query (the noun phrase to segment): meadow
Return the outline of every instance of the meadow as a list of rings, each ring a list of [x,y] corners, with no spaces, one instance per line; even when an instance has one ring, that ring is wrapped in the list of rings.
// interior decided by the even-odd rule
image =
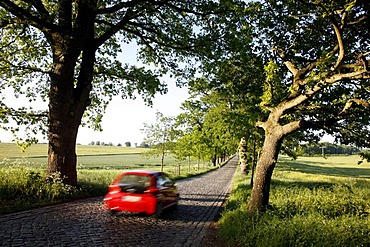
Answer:
[[[81,198],[104,195],[107,191],[108,186],[119,173],[127,169],[141,169],[160,170],[160,158],[153,157],[149,158],[142,155],[149,149],[111,146],[86,146],[80,145],[76,146],[78,159],[77,163],[78,187],[73,187],[63,184],[60,174],[54,174],[45,181],[45,174],[47,159],[47,144],[39,144],[33,145],[23,153],[19,147],[12,143],[0,143],[0,215],[25,210],[32,208],[68,201]],[[203,173],[215,168],[209,163],[197,163],[194,159],[189,165],[187,161],[183,160],[177,160],[168,154],[165,159],[164,171],[175,179],[180,179]]]
[[[139,169],[144,168],[159,169],[161,161],[159,157],[148,157],[141,155],[149,150],[144,148],[139,148],[111,146],[76,145],[76,152],[78,157],[77,162],[78,169],[85,169],[90,170],[97,169],[110,170]],[[13,143],[0,143],[0,167],[5,166],[9,167],[9,164],[24,164],[31,168],[46,168],[48,144],[37,144],[30,147],[24,152],[16,145]],[[174,169],[174,166],[187,166],[188,162],[184,160],[178,160],[170,155],[165,157],[165,168],[169,170]],[[186,168],[182,171],[185,172]],[[203,161],[201,165],[203,167]]]
[[[270,205],[265,213],[257,215],[248,215],[247,208],[251,191],[250,184],[250,176],[245,177],[235,173],[232,191],[218,225],[218,238],[229,246],[370,246],[370,163],[364,163],[357,166],[358,156],[330,156],[326,159],[321,157],[300,157],[294,161],[284,156],[280,158],[274,172],[270,195]]]

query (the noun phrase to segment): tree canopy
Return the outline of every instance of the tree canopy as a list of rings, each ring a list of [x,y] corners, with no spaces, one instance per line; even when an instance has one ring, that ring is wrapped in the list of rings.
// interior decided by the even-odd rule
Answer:
[[[222,44],[214,44],[206,60],[202,61],[202,69],[205,76],[190,83],[191,89],[196,91],[208,105],[213,97],[220,102],[226,100],[230,113],[239,104],[244,113],[238,125],[248,126],[242,134],[248,134],[254,125],[264,130],[264,141],[257,169],[250,207],[251,212],[263,210],[268,205],[271,177],[281,148],[287,153],[295,155],[290,145],[302,141],[317,141],[325,134],[333,135],[339,143],[369,148],[369,82],[370,76],[368,62],[370,52],[368,20],[369,4],[365,1],[342,0],[338,1],[321,1],[287,0],[285,1],[253,1],[243,4],[234,5],[234,16],[220,17],[221,21],[212,27],[215,32],[224,32]],[[217,111],[218,103],[213,110],[208,110],[209,114]],[[242,133],[237,131],[233,127],[233,134]],[[224,116],[219,122],[225,122]],[[247,118],[251,120],[248,125]]]
[[[257,126],[263,128],[265,133],[265,139],[257,168],[256,183],[253,189],[250,207],[251,211],[260,210],[267,206],[269,199],[269,191],[271,178],[282,143],[286,137],[302,131],[316,135],[327,133],[334,135],[338,141],[344,144],[352,144],[360,147],[369,146],[369,114],[364,113],[369,111],[369,81],[370,75],[367,60],[369,56],[369,41],[368,18],[369,4],[364,1],[306,1],[302,0],[292,1],[268,1],[254,2],[250,4],[250,24],[256,27],[253,32],[255,49],[261,56],[265,62],[265,72],[264,91],[260,106],[267,113],[268,117],[257,122]]]
[[[55,0],[48,1],[34,0],[30,1],[4,0],[0,2],[0,30],[1,48],[0,63],[1,93],[6,88],[13,88],[16,95],[23,94],[33,103],[37,98],[48,102],[48,109],[36,111],[30,106],[17,109],[7,105],[2,100],[0,117],[2,128],[18,130],[18,125],[25,124],[27,130],[35,133],[41,130],[47,132],[49,144],[48,174],[59,172],[65,177],[65,181],[73,185],[77,183],[75,144],[78,128],[82,124],[86,124],[100,130],[100,122],[104,111],[111,98],[118,95],[124,98],[134,98],[140,94],[149,105],[155,93],[166,93],[165,83],[160,81],[160,74],[169,73],[178,79],[177,83],[182,84],[181,75],[191,76],[194,71],[192,55],[198,52],[213,37],[203,29],[216,10],[221,11],[219,4],[206,0],[191,2],[182,0],[176,1],[155,1],[79,0],[75,1]],[[155,65],[155,69],[125,63],[118,58],[125,48],[121,44],[133,43],[138,44],[140,62],[150,65]],[[31,132],[27,141],[33,141]]]

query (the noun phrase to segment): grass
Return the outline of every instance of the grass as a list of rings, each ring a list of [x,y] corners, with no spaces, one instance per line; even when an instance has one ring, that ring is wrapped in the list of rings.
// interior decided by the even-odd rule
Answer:
[[[144,158],[140,153],[148,149],[117,147],[77,146],[78,162],[77,168],[78,178],[78,187],[71,187],[62,183],[62,179],[59,174],[54,174],[49,178],[45,180],[45,171],[47,158],[45,154],[47,149],[47,144],[38,144],[33,146],[24,153],[21,153],[19,148],[14,144],[4,143],[0,143],[0,152],[2,159],[0,163],[0,215],[29,209],[33,208],[72,200],[82,198],[104,195],[107,191],[107,187],[119,173],[126,169],[141,169],[160,170],[160,158]],[[179,161],[168,155],[165,160],[164,171],[170,174],[176,180],[192,176],[206,172],[215,168],[207,164],[200,164],[199,169],[197,164],[192,164],[189,169],[186,161]],[[179,173],[179,165],[181,169]]]
[[[358,156],[332,156],[327,159],[316,157],[307,157],[292,161],[285,157],[281,158],[274,172],[270,196],[270,207],[266,213],[256,216],[252,216],[247,213],[247,208],[251,191],[250,186],[250,177],[243,177],[237,174],[234,179],[233,188],[219,223],[218,237],[224,241],[230,246],[358,246],[370,246],[370,178],[370,164],[357,165]]]
[[[141,154],[149,150],[144,148],[134,148],[111,146],[76,145],[77,161],[77,166],[81,169],[115,169],[119,170],[122,169],[151,168],[159,167],[161,163],[160,158],[147,158],[141,155]],[[20,148],[15,143],[0,143],[0,168],[5,164],[14,163],[22,163],[27,164],[28,167],[41,168],[45,167],[47,162],[47,144],[38,144],[30,146],[23,154]],[[187,166],[187,161],[180,161],[169,155],[165,157],[165,165],[170,166],[170,167],[176,165]]]

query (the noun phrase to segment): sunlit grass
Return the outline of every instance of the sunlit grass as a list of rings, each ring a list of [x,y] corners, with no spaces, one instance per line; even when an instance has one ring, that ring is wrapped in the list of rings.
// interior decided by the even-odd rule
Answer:
[[[8,158],[10,159],[26,157],[30,158],[31,157],[42,157],[46,158],[48,153],[48,144],[34,144],[29,147],[23,153],[20,147],[19,147],[14,143],[0,143],[0,158]],[[117,146],[106,146],[84,145],[76,145],[76,152],[78,156],[93,155],[126,154],[138,154],[149,150],[144,148],[140,148]]]
[[[250,177],[242,177],[238,174],[234,180],[233,189],[219,224],[219,237],[225,241],[231,246],[235,245],[240,246],[370,246],[370,179],[365,178],[369,175],[369,164],[357,165],[358,156],[344,157],[332,157],[325,159],[319,157],[313,158],[301,158],[296,161],[291,161],[286,158],[281,159],[274,173],[270,196],[270,206],[266,213],[256,216],[252,216],[247,213],[247,208],[250,195]]]
[[[148,151],[148,149],[142,148],[134,148],[110,146],[77,145],[77,167],[85,169],[146,169],[160,166],[162,160],[158,157],[153,157],[147,158],[141,154]],[[27,166],[32,166],[36,168],[46,168],[47,158],[47,144],[35,144],[28,148],[25,153],[22,153],[19,147],[13,143],[0,143],[0,167],[5,163],[10,163],[14,162],[27,164]],[[172,155],[166,155],[164,161],[165,167],[171,167],[176,165],[180,165],[183,167],[187,167],[187,161],[183,160],[176,160]],[[197,161],[193,160],[191,162],[192,166]],[[199,166],[203,167],[203,163]]]

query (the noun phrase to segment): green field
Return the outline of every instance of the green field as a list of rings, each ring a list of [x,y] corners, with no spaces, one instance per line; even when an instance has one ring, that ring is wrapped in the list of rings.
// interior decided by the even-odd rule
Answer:
[[[298,157],[298,159],[293,161],[289,158],[285,156],[281,156],[275,174],[280,174],[283,172],[288,176],[292,177],[296,179],[302,176],[304,179],[308,179],[310,177],[318,177],[315,175],[325,175],[330,177],[334,177],[365,178],[370,178],[370,163],[365,162],[360,165],[357,164],[360,159],[359,155],[340,155],[336,156],[329,156],[325,158],[319,156],[315,157]]]
[[[270,206],[264,214],[250,215],[247,210],[251,192],[250,183],[250,177],[244,177],[238,174],[234,178],[233,190],[226,204],[226,208],[218,224],[219,228],[218,238],[229,246],[341,246],[370,246],[370,163],[357,164],[360,156],[330,156],[325,159],[321,157],[300,157],[294,161],[287,157],[281,156],[273,174],[270,196]]]
[[[0,143],[0,158],[12,158],[35,157],[47,157],[48,149],[48,144],[36,144],[32,145],[23,152],[21,150],[16,144],[12,143]],[[104,155],[113,154],[123,154],[134,153],[139,154],[147,150],[143,148],[138,148],[111,146],[105,146],[83,145],[76,145],[76,152],[78,156],[91,155],[99,155],[106,154]]]
[[[148,168],[156,168],[160,167],[161,161],[159,157],[153,157],[147,158],[140,154],[147,152],[149,149],[109,146],[77,145],[76,147],[77,159],[77,165],[78,169],[125,169]],[[23,153],[17,145],[13,143],[0,143],[0,167],[10,163],[19,163],[28,164],[26,166],[38,168],[46,167],[47,159],[47,151],[48,147],[47,144],[36,144],[31,146]],[[165,166],[187,165],[187,161],[177,160],[171,156],[165,156]]]

